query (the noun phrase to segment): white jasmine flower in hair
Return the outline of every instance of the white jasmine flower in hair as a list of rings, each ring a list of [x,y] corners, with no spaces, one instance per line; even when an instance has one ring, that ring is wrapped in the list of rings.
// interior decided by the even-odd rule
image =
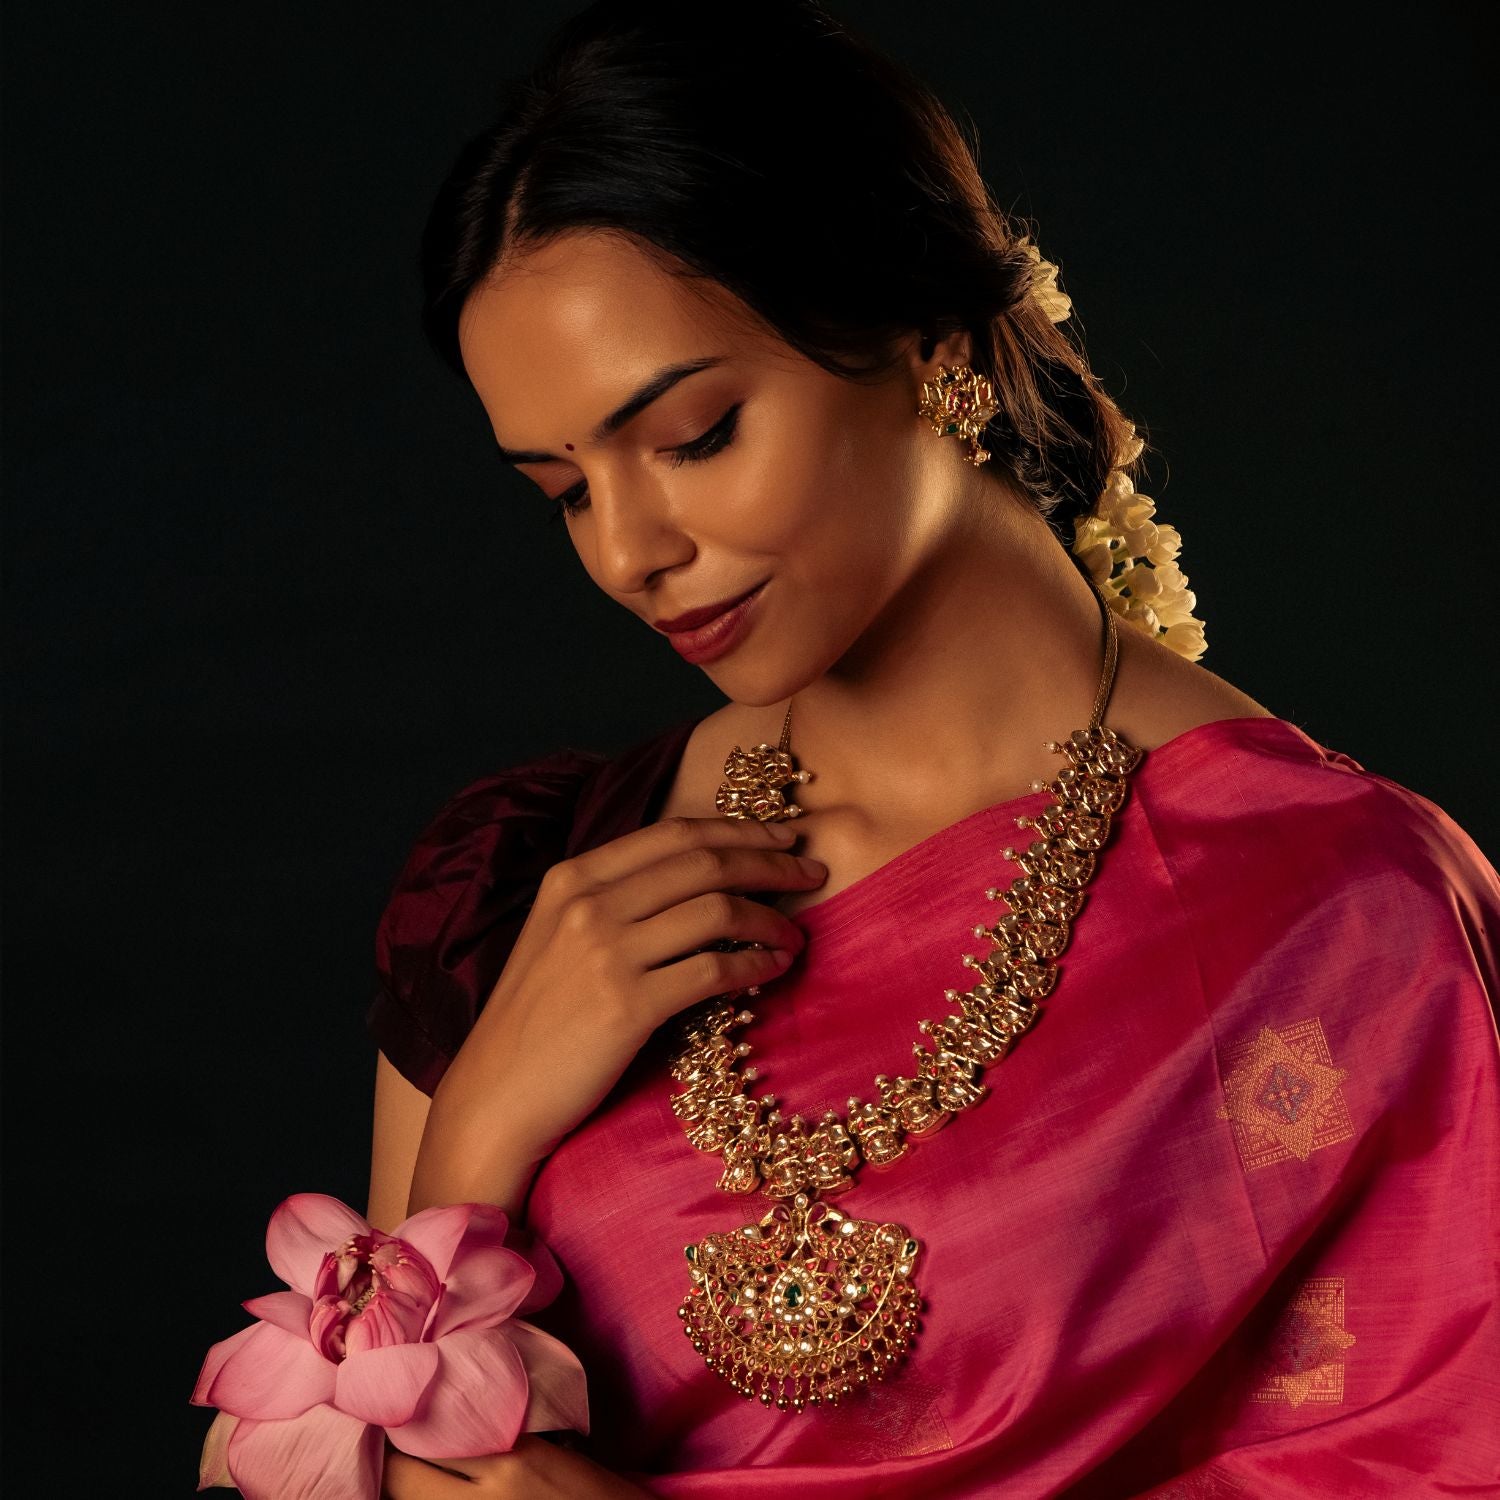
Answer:
[[[1126,439],[1117,463],[1122,466],[1129,465],[1139,456],[1144,446],[1144,440],[1137,436],[1135,427],[1133,423],[1127,423],[1130,436]]]
[[[1185,622],[1192,618],[1191,612],[1196,604],[1196,594],[1186,587],[1188,579],[1175,562],[1155,565],[1152,570],[1157,588],[1157,596],[1150,602],[1161,625],[1166,628]]]
[[[1123,571],[1119,580],[1121,591],[1127,592],[1132,605],[1154,606],[1162,599],[1165,592],[1157,572],[1149,563],[1142,560],[1131,562]]]
[[[1117,549],[1123,548],[1124,540],[1112,527],[1108,521],[1096,516],[1078,518],[1075,527],[1075,542],[1073,550],[1083,563],[1095,583],[1102,585],[1108,581],[1113,571]]]
[[[1032,288],[1033,295],[1050,321],[1057,323],[1064,321],[1071,315],[1072,307],[1071,299],[1057,287],[1058,266],[1042,258],[1038,246],[1029,241],[1023,241],[1021,247],[1036,264]]]
[[[1200,620],[1191,619],[1169,627],[1162,639],[1169,647],[1190,661],[1196,661],[1204,654],[1206,647],[1203,624]]]
[[[1116,614],[1189,660],[1197,661],[1207,649],[1202,622],[1191,615],[1197,599],[1177,561],[1182,540],[1176,527],[1154,522],[1155,500],[1136,491],[1130,477],[1121,470],[1113,471],[1092,515],[1075,518],[1073,552]]]
[[[1150,561],[1159,566],[1173,562],[1180,553],[1181,538],[1177,528],[1169,524],[1164,524],[1156,526],[1156,542],[1146,553]]]
[[[1135,491],[1132,479],[1122,470],[1116,470],[1112,475],[1096,507],[1097,513],[1125,538],[1129,556],[1145,556],[1158,541],[1156,525],[1150,519],[1156,509],[1154,500]]]

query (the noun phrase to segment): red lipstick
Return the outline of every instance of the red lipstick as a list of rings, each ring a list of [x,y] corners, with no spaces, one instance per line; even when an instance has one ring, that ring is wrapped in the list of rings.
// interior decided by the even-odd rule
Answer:
[[[766,580],[744,595],[668,619],[654,622],[654,627],[666,634],[673,647],[686,660],[697,663],[709,661],[726,653],[743,637]]]
[[[679,633],[694,630],[716,618],[748,597],[763,585],[764,580],[752,589],[710,605],[691,610],[674,617],[665,617],[652,622],[654,628],[665,633]]]

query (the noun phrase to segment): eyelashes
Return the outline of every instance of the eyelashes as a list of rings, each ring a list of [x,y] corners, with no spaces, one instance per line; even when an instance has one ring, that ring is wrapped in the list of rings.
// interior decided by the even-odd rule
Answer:
[[[686,462],[702,461],[728,446],[733,440],[742,403],[736,403],[711,427],[698,437],[672,450],[670,461],[675,468]]]
[[[669,463],[675,468],[684,464],[704,461],[728,447],[734,441],[743,402],[738,401],[709,430],[669,451]],[[549,521],[556,522],[585,508],[587,488],[585,480],[556,496],[548,514]]]

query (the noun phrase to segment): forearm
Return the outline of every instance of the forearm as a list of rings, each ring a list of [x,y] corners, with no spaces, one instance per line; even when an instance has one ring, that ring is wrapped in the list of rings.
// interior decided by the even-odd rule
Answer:
[[[456,1063],[435,1091],[413,1172],[407,1207],[408,1216],[432,1206],[468,1202],[491,1203],[503,1209],[513,1223],[519,1222],[530,1184],[547,1152],[531,1143],[506,1105],[507,1090],[491,1086],[481,1094],[467,1088]]]

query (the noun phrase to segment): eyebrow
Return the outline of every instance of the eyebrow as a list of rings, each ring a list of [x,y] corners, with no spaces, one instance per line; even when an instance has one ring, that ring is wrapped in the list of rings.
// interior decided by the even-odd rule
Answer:
[[[588,440],[593,443],[600,443],[612,436],[642,411],[684,379],[700,371],[726,363],[722,355],[683,362],[663,367],[619,406],[595,426]],[[498,444],[499,455],[503,461],[513,464],[566,461],[551,453],[529,450],[512,450]]]

